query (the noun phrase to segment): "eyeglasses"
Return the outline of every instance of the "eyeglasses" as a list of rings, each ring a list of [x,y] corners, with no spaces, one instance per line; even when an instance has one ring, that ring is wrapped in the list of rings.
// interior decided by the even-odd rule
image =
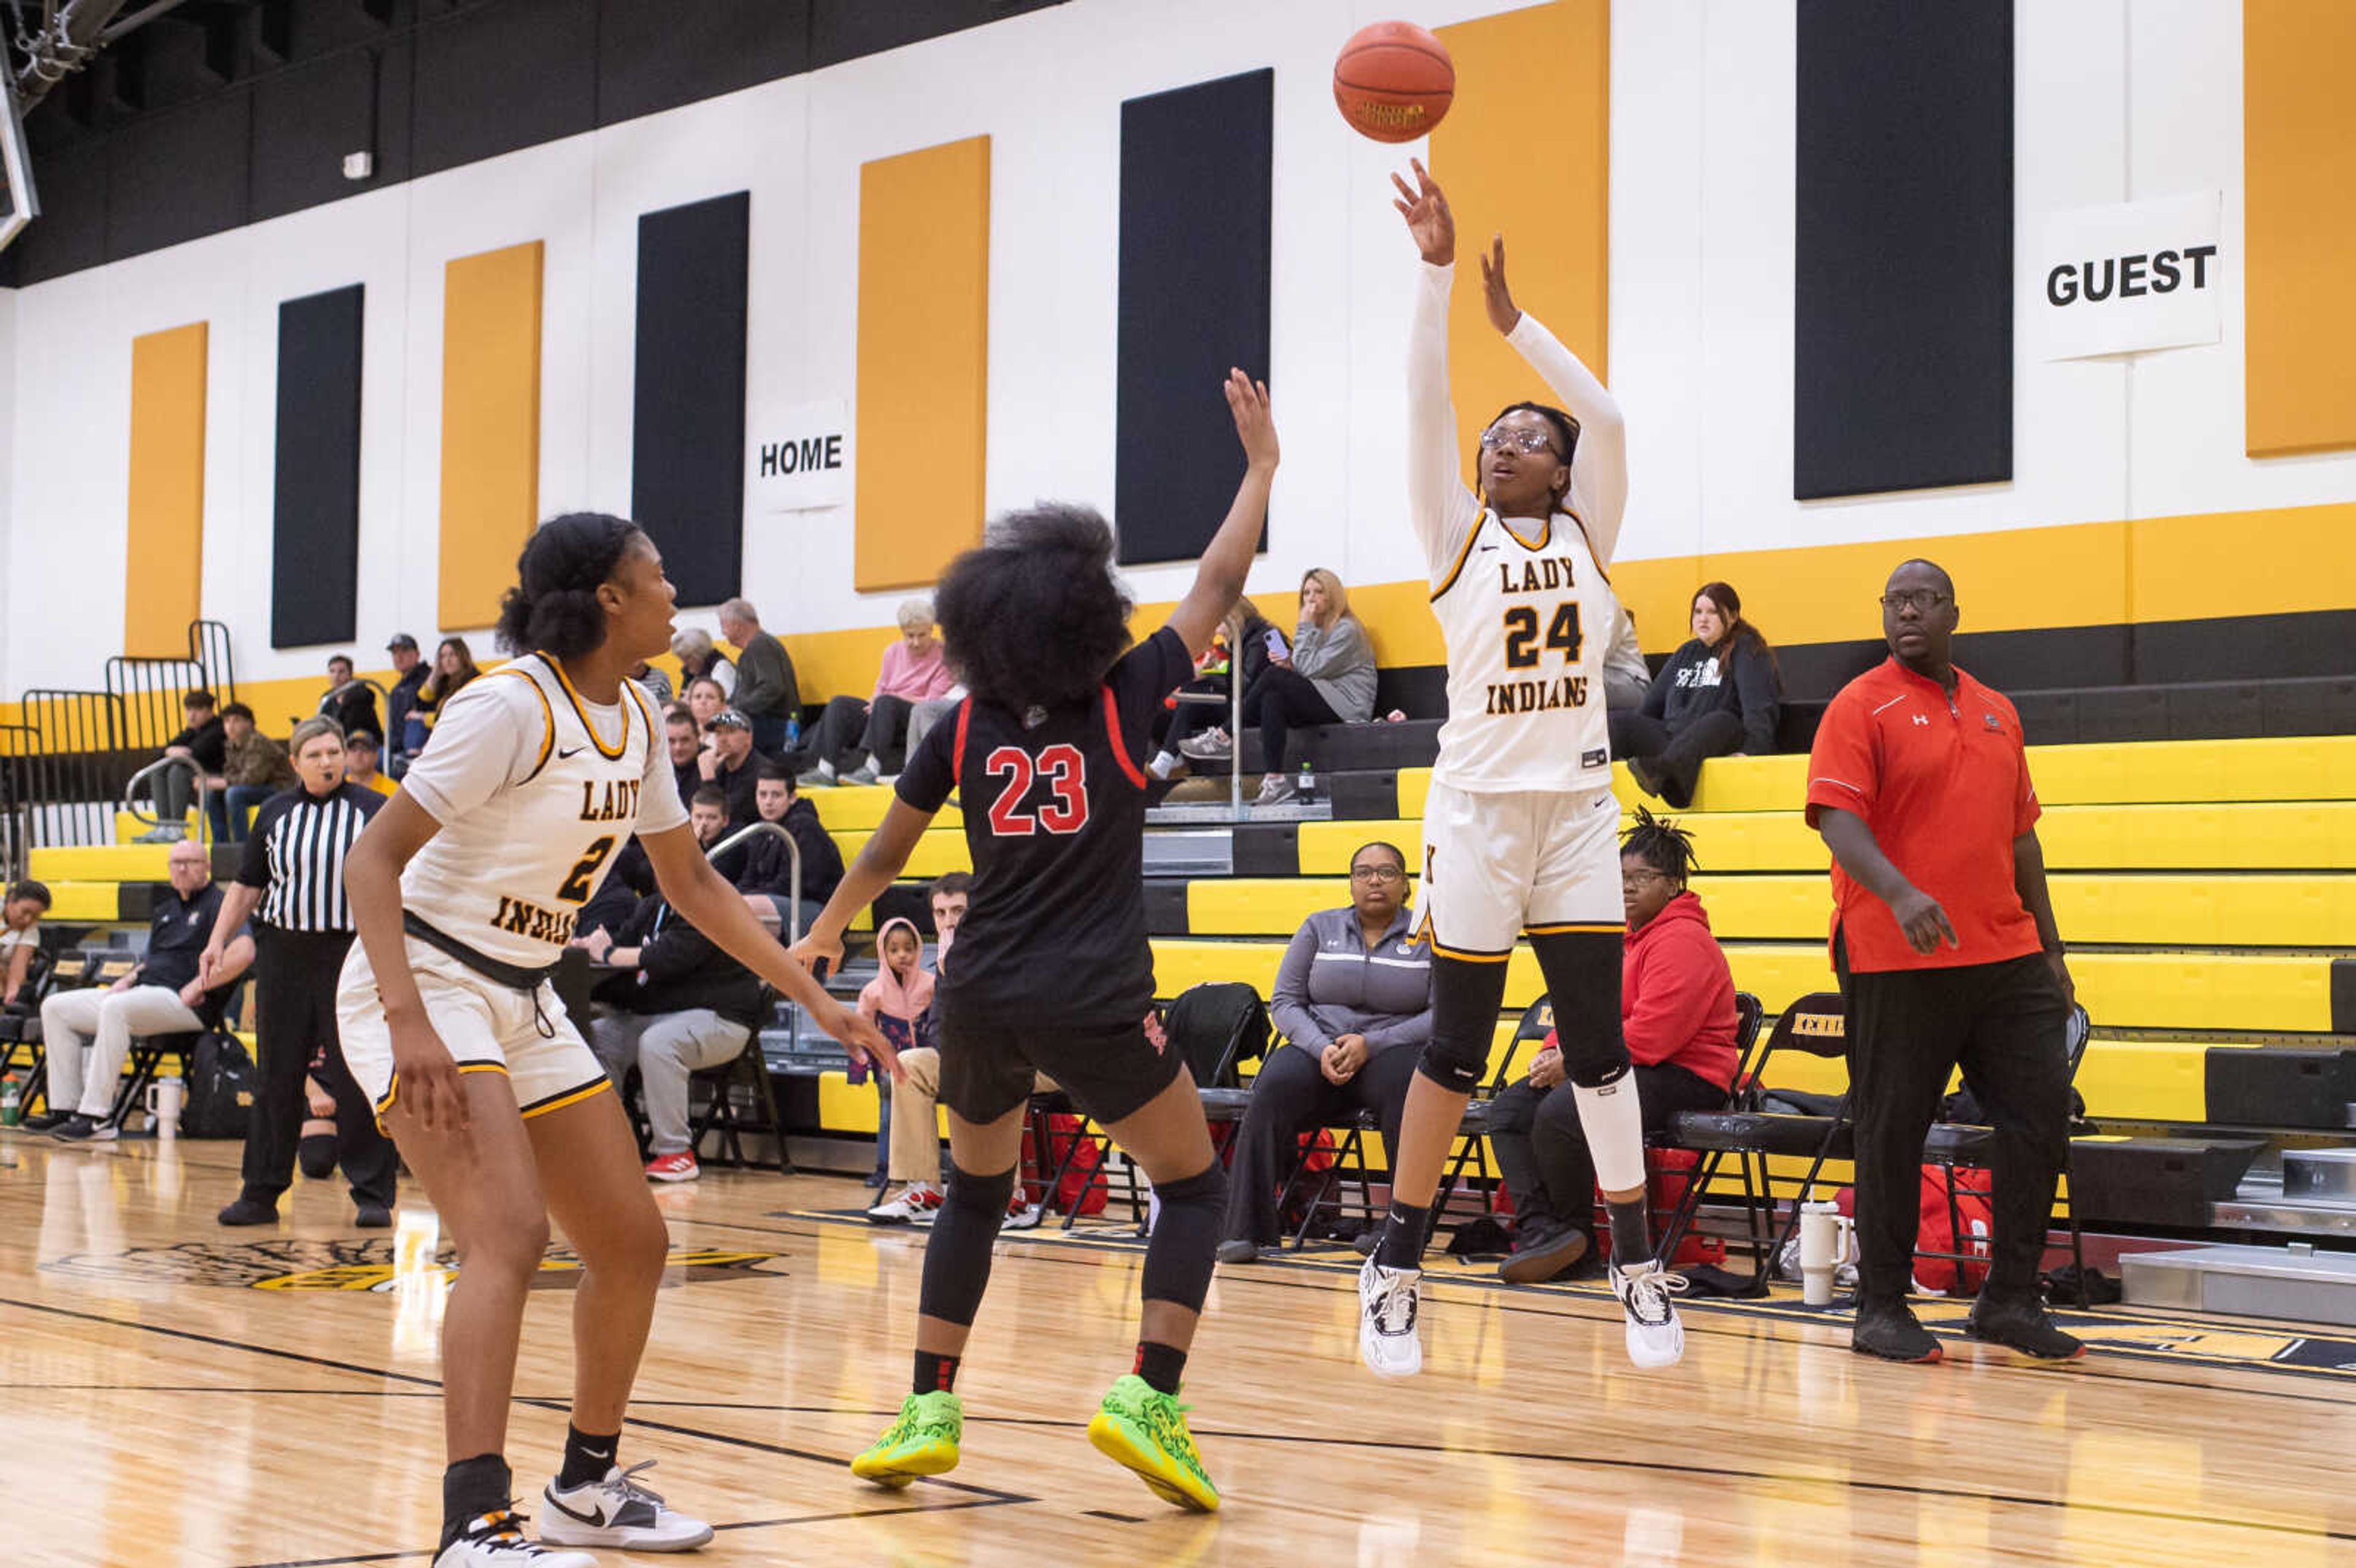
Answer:
[[[1640,889],[1655,881],[1668,881],[1674,880],[1664,874],[1652,869],[1622,870],[1622,879],[1624,887]]]
[[[1479,444],[1483,452],[1507,447],[1526,454],[1554,451],[1553,443],[1547,432],[1533,427],[1510,428],[1494,427],[1482,434]]]
[[[1400,868],[1385,865],[1352,867],[1350,874],[1354,882],[1390,884],[1405,880],[1405,873]]]
[[[1897,611],[1912,606],[1918,613],[1927,614],[1941,604],[1950,601],[1951,595],[1926,588],[1884,593],[1879,602],[1885,610]]]

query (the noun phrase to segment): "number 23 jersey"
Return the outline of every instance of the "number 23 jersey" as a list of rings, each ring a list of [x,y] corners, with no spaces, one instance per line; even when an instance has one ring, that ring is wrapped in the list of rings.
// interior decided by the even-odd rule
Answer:
[[[573,935],[578,915],[633,833],[659,833],[688,822],[650,700],[634,682],[625,679],[616,705],[592,705],[580,697],[558,660],[536,652],[484,673],[446,702],[426,750],[412,763],[401,787],[441,824],[441,831],[409,862],[401,883],[405,909],[438,931],[494,959],[529,968],[552,965]]]
[[[1079,705],[1021,714],[970,698],[928,732],[910,755],[895,791],[911,808],[934,814],[954,791],[959,796],[974,878],[967,913],[943,962],[937,992],[945,1020],[980,1025],[1133,1026],[1151,1006],[1154,978],[1143,909],[1142,842],[1148,784],[1141,765],[1153,717],[1169,693],[1193,675],[1192,661],[1179,635],[1165,625],[1119,659],[1096,694]]]

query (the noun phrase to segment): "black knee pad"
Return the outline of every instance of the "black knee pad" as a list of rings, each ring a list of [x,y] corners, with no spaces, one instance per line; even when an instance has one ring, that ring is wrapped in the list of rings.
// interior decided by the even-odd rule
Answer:
[[[326,1179],[333,1175],[337,1166],[337,1139],[335,1134],[324,1133],[304,1136],[298,1140],[297,1154],[300,1169],[306,1178],[315,1180]]]
[[[1419,1072],[1452,1093],[1470,1093],[1483,1081],[1504,998],[1507,967],[1505,962],[1473,962],[1435,953],[1432,962],[1433,1028],[1431,1037],[1421,1051]]]
[[[1631,1069],[1621,1025],[1621,997],[1623,938],[1614,932],[1578,932],[1532,935],[1531,942],[1547,987],[1567,1080],[1580,1087],[1596,1088],[1614,1081]]]
[[[1199,1312],[1206,1295],[1223,1231],[1228,1184],[1226,1170],[1216,1160],[1197,1175],[1154,1187],[1160,1211],[1148,1246],[1141,1274],[1141,1295],[1144,1299],[1168,1301]]]
[[[944,1188],[943,1211],[958,1211],[992,1216],[994,1221],[1001,1222],[1010,1204],[1017,1177],[1017,1168],[1012,1167],[993,1176],[977,1176],[957,1166],[953,1159],[947,1161],[948,1174]]]
[[[920,1311],[926,1316],[959,1325],[971,1325],[986,1291],[994,1245],[1014,1189],[1017,1172],[1013,1167],[996,1175],[978,1177],[958,1167],[949,1161],[944,1200],[927,1239],[920,1285]]]

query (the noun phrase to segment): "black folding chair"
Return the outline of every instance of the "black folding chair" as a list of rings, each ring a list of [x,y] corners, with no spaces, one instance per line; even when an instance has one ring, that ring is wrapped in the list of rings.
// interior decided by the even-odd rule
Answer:
[[[704,1104],[691,1116],[690,1145],[709,1164],[791,1172],[784,1128],[762,1045],[760,1026],[754,1025],[742,1051],[725,1063],[691,1072],[691,1101],[699,1086],[704,1093]],[[753,1159],[745,1155],[744,1138],[748,1135],[773,1136],[777,1152],[774,1160]],[[776,1010],[775,995],[766,985],[762,989],[758,1018],[774,1019]],[[714,1139],[714,1152],[708,1157],[701,1154],[707,1138]]]
[[[1469,1164],[1477,1168],[1477,1180],[1484,1185],[1482,1196],[1484,1210],[1493,1209],[1496,1177],[1490,1165],[1487,1141],[1497,1096],[1511,1083],[1515,1061],[1526,1045],[1537,1049],[1556,1024],[1549,997],[1542,995],[1524,1010],[1492,1081],[1481,1086],[1467,1103],[1457,1131],[1461,1142],[1444,1172],[1432,1210],[1435,1224],[1452,1201]]]
[[[235,1029],[249,986],[242,981],[218,997],[209,997],[196,1011],[200,1024],[198,1030],[134,1037],[130,1043],[126,1074],[118,1088],[110,1116],[119,1128],[129,1112],[144,1105],[146,1089],[153,1083],[166,1055],[178,1057],[181,1077],[186,1081],[194,1050],[205,1035]]]

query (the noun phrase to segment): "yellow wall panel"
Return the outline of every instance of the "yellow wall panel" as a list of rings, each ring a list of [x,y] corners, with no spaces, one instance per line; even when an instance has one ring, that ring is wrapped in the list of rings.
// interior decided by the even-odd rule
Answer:
[[[445,269],[438,623],[445,628],[482,628],[495,624],[501,596],[512,581],[517,558],[538,521],[542,242],[535,241],[450,261]]]
[[[2356,7],[2340,0],[2244,0],[2245,289],[2245,441],[2251,455],[2274,455],[2356,446],[2356,396],[2350,395],[2350,365],[2356,362],[2356,296],[2347,283],[2356,272],[2356,94],[2350,91],[2349,69],[2356,58]]]
[[[1458,227],[1457,274],[1450,318],[1451,383],[1468,483],[1478,436],[1499,408],[1516,400],[1556,401],[1519,356],[1487,322],[1475,256],[1502,230],[1515,303],[1542,321],[1607,383],[1610,6],[1607,0],[1554,0],[1548,4],[1437,29],[1455,62],[1456,91],[1450,113],[1430,137],[1431,171],[1445,187]],[[1403,267],[1411,250],[1403,233],[1398,239]]]
[[[861,172],[857,372],[854,587],[862,592],[930,585],[954,555],[980,542],[984,507],[989,260],[990,139],[980,136],[866,163]],[[908,443],[921,438],[921,461]]]
[[[121,651],[135,656],[186,657],[188,650],[187,625],[200,615],[207,375],[208,324],[200,322],[137,337],[133,342],[124,626]],[[98,658],[115,649],[91,650]]]

